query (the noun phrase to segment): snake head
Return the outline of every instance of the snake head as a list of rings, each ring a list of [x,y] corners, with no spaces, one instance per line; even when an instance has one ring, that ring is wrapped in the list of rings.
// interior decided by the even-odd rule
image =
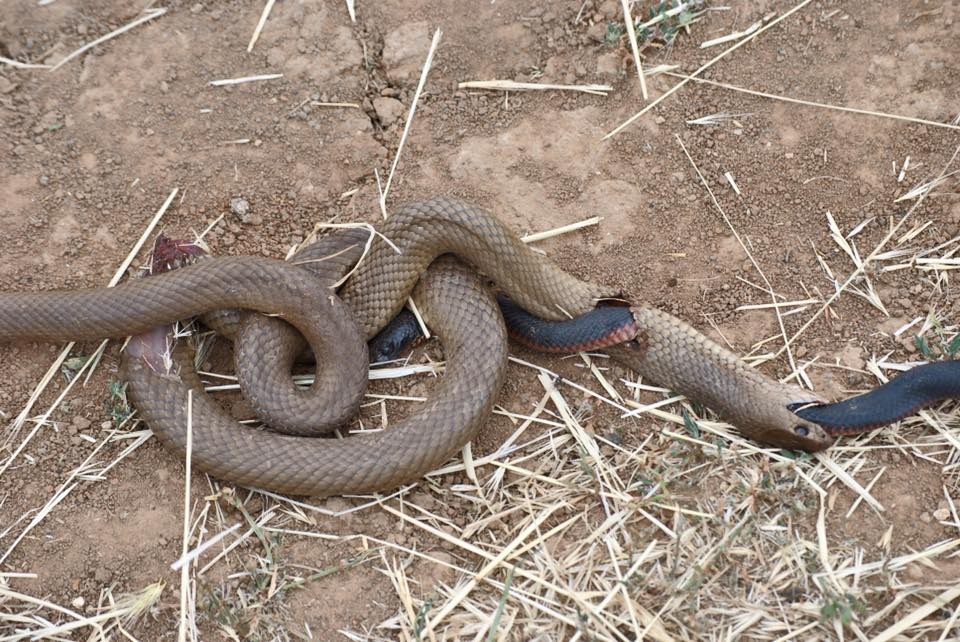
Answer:
[[[368,342],[370,359],[370,364],[381,363],[396,360],[409,348],[411,348],[424,339],[419,323],[414,315],[410,310],[403,308],[391,322],[372,339]]]
[[[780,385],[778,390],[768,391],[770,403],[765,405],[761,423],[751,421],[749,426],[744,426],[744,432],[753,439],[782,448],[812,452],[824,450],[833,444],[835,438],[818,424],[803,418],[793,411],[798,408],[824,402],[820,397],[801,388],[790,385]]]

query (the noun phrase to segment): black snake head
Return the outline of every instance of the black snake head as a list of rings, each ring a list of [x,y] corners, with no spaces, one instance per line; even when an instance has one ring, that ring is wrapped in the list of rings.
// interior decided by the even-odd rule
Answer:
[[[917,366],[895,377],[890,381],[863,394],[833,403],[821,402],[791,404],[788,408],[800,418],[821,427],[830,435],[853,435],[862,433],[893,423],[944,400],[960,398],[960,360],[947,360]]]
[[[412,348],[424,339],[419,323],[413,313],[404,307],[393,320],[372,339],[368,343],[370,364],[382,363],[399,359],[406,350]]]

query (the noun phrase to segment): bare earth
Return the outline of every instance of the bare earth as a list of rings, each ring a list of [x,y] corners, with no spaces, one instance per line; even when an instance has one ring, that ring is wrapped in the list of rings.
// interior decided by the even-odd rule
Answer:
[[[883,251],[790,346],[794,365],[784,354],[758,367],[781,379],[801,367],[819,393],[838,398],[877,384],[868,367],[922,361],[917,332],[936,358],[950,351],[960,312],[949,260],[960,245],[960,199],[956,174],[931,191],[889,239],[888,233],[918,200],[897,198],[939,175],[960,143],[960,130],[791,104],[691,82],[616,136],[602,137],[645,105],[626,39],[608,36],[607,22],[623,22],[619,1],[358,1],[355,24],[341,0],[286,0],[275,5],[252,52],[246,53],[263,1],[170,1],[166,13],[53,70],[0,68],[0,291],[105,286],[172,190],[178,190],[158,229],[188,237],[214,225],[206,239],[214,253],[282,257],[320,222],[378,222],[377,179],[388,176],[434,28],[444,31],[389,193],[387,208],[445,193],[481,205],[524,235],[600,215],[600,225],[536,244],[565,269],[666,309],[743,354],[772,355],[785,344],[763,278],[782,302],[813,301],[781,308],[786,335],[793,336],[876,247]],[[198,639],[495,639],[511,640],[720,639],[836,639],[876,636],[906,617],[909,639],[959,639],[960,430],[953,405],[856,440],[845,440],[820,459],[759,450],[719,423],[685,429],[676,403],[636,418],[564,382],[550,399],[534,368],[512,363],[499,408],[471,449],[474,459],[498,453],[470,475],[459,465],[385,501],[346,497],[297,504],[192,474],[190,549],[237,525],[190,566],[187,615]],[[185,463],[143,432],[147,426],[114,421],[119,344],[112,342],[85,387],[82,381],[41,421],[14,422],[63,346],[33,344],[1,345],[0,419],[5,429],[0,489],[0,637],[114,613],[59,638],[120,637],[118,625],[138,640],[176,639],[180,618],[180,574],[169,567],[182,553]],[[703,77],[764,92],[948,123],[960,113],[960,7],[955,2],[815,1],[712,66]],[[137,18],[143,0],[5,0],[0,19],[0,56],[53,65],[76,48]],[[668,47],[647,46],[644,65],[672,64],[688,74],[733,43],[700,49],[700,43],[786,13],[793,3],[731,1],[728,10],[707,12]],[[637,391],[632,374],[595,360],[619,401],[579,358],[555,359],[513,348],[512,352],[620,405],[664,399],[664,392]],[[558,84],[610,84],[609,96],[564,92],[508,93],[458,89],[457,82],[492,78]],[[376,383],[373,393],[428,397],[432,377],[423,375]],[[166,588],[136,621],[124,620],[122,599],[162,580]],[[399,418],[418,402],[392,401],[364,409],[365,426]],[[28,415],[41,418],[65,388],[69,370],[60,368]],[[275,73],[281,78],[218,88],[210,80]],[[660,74],[647,79],[652,101],[680,80]],[[206,365],[229,373],[229,348],[220,345]],[[681,147],[681,141],[729,218],[726,223]],[[507,451],[498,450],[530,414],[537,417]],[[736,115],[711,126],[688,122],[718,112]],[[443,358],[436,345],[414,353],[414,361]],[[229,392],[223,397],[243,418],[244,404]],[[241,217],[230,206],[240,197],[250,206]],[[82,344],[71,355],[91,355],[98,345]],[[832,237],[828,213],[847,242]]]

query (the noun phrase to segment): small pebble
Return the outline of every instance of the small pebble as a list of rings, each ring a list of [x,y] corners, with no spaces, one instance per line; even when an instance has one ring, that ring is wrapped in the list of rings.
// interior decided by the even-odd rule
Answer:
[[[242,223],[256,225],[262,222],[262,217],[253,213],[249,203],[245,198],[237,197],[230,200],[230,206],[231,212],[239,218]]]
[[[242,219],[249,211],[250,207],[249,203],[246,199],[239,197],[231,199],[230,204],[231,211],[236,215]]]
[[[402,117],[404,111],[404,107],[402,103],[394,98],[384,97],[379,97],[373,100],[374,110],[382,125],[386,128]]]

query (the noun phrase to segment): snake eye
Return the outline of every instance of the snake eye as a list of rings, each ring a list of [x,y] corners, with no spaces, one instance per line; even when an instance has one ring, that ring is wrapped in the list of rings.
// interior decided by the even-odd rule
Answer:
[[[809,435],[809,430],[806,426],[802,425],[797,425],[794,429],[795,433],[800,436],[805,437]]]

